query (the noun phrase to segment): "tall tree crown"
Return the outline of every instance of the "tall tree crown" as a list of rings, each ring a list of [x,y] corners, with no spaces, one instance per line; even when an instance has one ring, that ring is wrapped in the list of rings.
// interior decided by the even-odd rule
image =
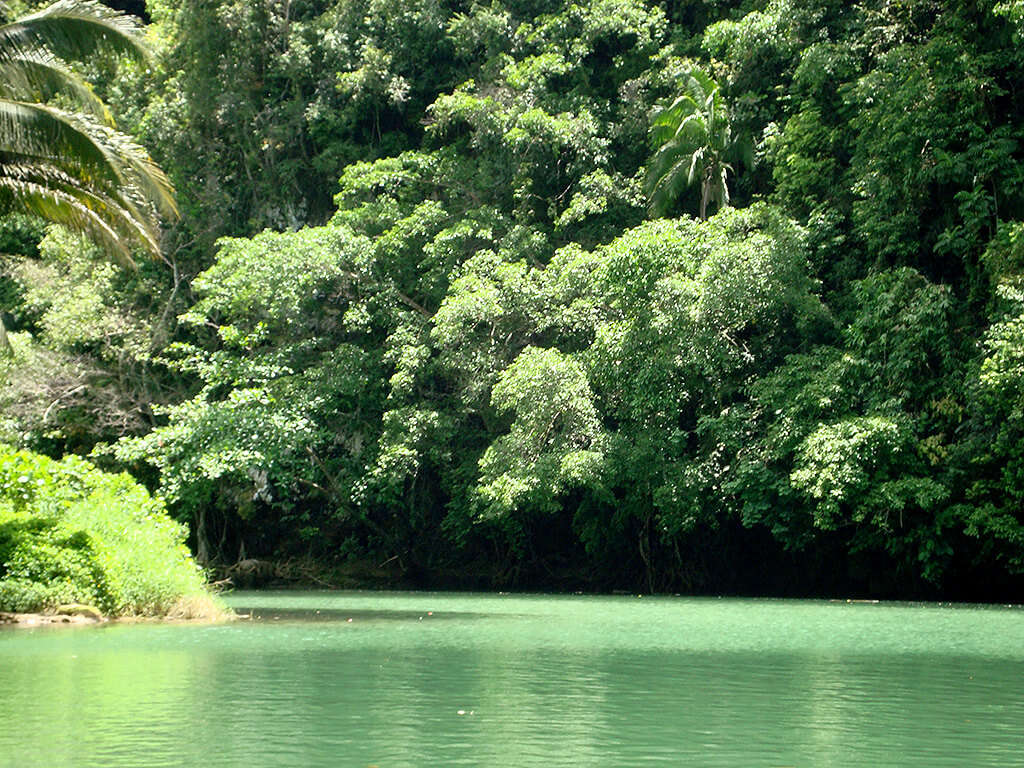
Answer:
[[[700,219],[706,219],[708,203],[713,202],[722,207],[730,202],[726,175],[733,169],[727,159],[734,150],[736,143],[731,129],[729,113],[717,83],[700,69],[694,68],[686,76],[683,93],[654,116],[650,133],[656,151],[650,162],[646,179],[650,212],[656,216],[666,215],[674,208],[688,187],[698,186],[700,190]]]

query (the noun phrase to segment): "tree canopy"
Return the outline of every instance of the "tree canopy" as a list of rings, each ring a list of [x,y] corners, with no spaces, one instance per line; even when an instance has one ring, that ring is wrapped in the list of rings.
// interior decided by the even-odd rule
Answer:
[[[165,232],[166,262],[124,271],[80,239],[11,215],[0,221],[0,302],[14,354],[0,363],[0,439],[53,454],[88,453],[159,488],[205,562],[228,564],[242,557],[313,561],[326,571],[361,564],[407,584],[982,598],[1013,595],[1024,579],[1021,361],[1024,357],[1024,171],[1021,26],[1015,3],[680,2],[523,0],[322,0],[286,3],[162,0],[151,6],[154,57],[147,67],[89,66],[78,73],[176,183],[182,214]]]

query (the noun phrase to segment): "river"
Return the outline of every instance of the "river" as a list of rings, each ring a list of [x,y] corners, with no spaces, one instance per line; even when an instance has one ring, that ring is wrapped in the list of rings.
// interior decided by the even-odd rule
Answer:
[[[351,767],[503,766],[528,768],[665,765],[739,768],[920,766],[970,768],[1024,766],[1024,612],[1021,608],[811,601],[373,592],[270,592],[231,594],[232,607],[255,618],[221,625],[155,624],[0,630],[0,767],[46,766]]]

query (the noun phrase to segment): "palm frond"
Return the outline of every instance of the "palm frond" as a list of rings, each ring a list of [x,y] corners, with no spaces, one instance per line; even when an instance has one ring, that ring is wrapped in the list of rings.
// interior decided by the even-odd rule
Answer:
[[[649,200],[648,208],[653,216],[662,216],[668,212],[688,186],[684,172],[690,161],[689,156],[675,152],[665,152],[659,154],[652,163],[647,175],[646,182]]]
[[[96,95],[89,83],[72,71],[64,62],[44,49],[28,51],[9,58],[0,58],[0,98],[18,101],[47,101],[58,94],[65,95],[89,114],[108,125],[112,124],[112,118],[105,104]]]
[[[703,104],[706,100],[708,94],[712,89],[711,81],[700,69],[694,68],[687,73],[684,83],[684,93],[688,95],[698,105]]]
[[[129,192],[136,191],[168,215],[176,215],[172,186],[166,176],[144,150],[123,134],[89,120],[82,115],[65,112],[47,105],[6,100],[0,100],[0,151],[55,162],[59,159],[62,167],[71,174],[80,176],[85,182],[96,184],[114,183],[124,186]]]
[[[8,179],[10,188],[15,188],[20,184],[33,185],[61,190],[85,199],[94,199],[98,202],[90,208],[101,214],[107,207],[112,206],[132,216],[134,221],[125,231],[130,235],[143,234],[153,239],[159,231],[159,223],[156,212],[148,202],[135,192],[115,183],[87,183],[73,173],[69,173],[57,163],[52,163],[36,158],[19,158],[6,154],[0,156],[0,177]]]
[[[159,255],[159,223],[154,206],[162,206],[170,215],[175,213],[172,188],[166,177],[143,150],[126,136],[106,127],[45,105],[0,100],[0,179],[8,193],[5,207],[30,212],[86,232],[113,249],[123,258],[127,257],[128,243],[134,242],[155,256]]]
[[[106,126],[97,126],[112,159],[117,158],[122,164],[123,177],[128,183],[130,189],[138,191],[146,200],[150,202],[164,215],[169,218],[177,218],[178,210],[174,194],[174,187],[164,172],[143,147],[138,144],[129,136]]]
[[[153,210],[139,207],[138,202],[125,197],[116,187],[104,189],[83,185],[80,180],[66,174],[59,168],[38,163],[24,164],[5,164],[0,171],[0,185],[11,194],[21,193],[38,197],[55,196],[59,199],[73,199],[101,221],[104,226],[99,228],[106,242],[109,232],[113,232],[119,239],[115,249],[127,253],[132,242],[158,256],[159,223]],[[8,207],[24,209],[24,201],[8,200]],[[44,213],[38,201],[32,203],[32,210],[38,214]]]
[[[44,159],[65,158],[66,165],[78,168],[88,179],[109,178],[120,180],[124,176],[119,168],[121,164],[102,143],[92,125],[80,115],[74,115],[47,105],[5,99],[0,101],[0,151]]]
[[[693,151],[689,158],[689,165],[687,173],[687,183],[690,185],[694,184],[698,179],[697,174],[698,169],[704,170],[703,169],[702,159],[704,154],[701,148]]]
[[[147,152],[130,138],[114,129],[106,108],[87,84],[69,69],[63,59],[89,57],[101,51],[143,58],[149,56],[139,21],[91,0],[59,0],[42,10],[0,26],[0,211],[17,210],[43,217],[89,235],[123,261],[131,263],[130,248],[138,246],[155,256],[160,255],[158,210],[169,216],[177,216],[172,185]],[[86,112],[69,112],[41,102],[61,93]]]
[[[26,50],[46,48],[62,59],[76,59],[87,58],[99,52],[129,55],[144,60],[151,55],[145,43],[141,24],[137,19],[114,10],[94,0],[59,0],[37,12],[0,26],[0,59],[13,57]]]
[[[159,247],[150,233],[139,230],[132,214],[120,208],[112,201],[83,190],[72,187],[65,189],[55,185],[42,184],[8,175],[0,175],[0,204],[6,209],[38,216],[85,234],[112,253],[124,264],[133,264],[128,244],[136,241],[150,253],[159,253]]]
[[[682,119],[676,128],[674,139],[679,142],[684,144],[697,145],[706,143],[709,137],[708,127],[703,115],[695,112]]]
[[[680,158],[658,182],[651,197],[650,209],[653,214],[659,216],[665,215],[673,208],[688,186],[684,172],[687,158]]]

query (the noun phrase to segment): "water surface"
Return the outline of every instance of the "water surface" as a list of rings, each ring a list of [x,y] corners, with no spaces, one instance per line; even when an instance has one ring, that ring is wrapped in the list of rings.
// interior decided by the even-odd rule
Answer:
[[[1018,608],[713,599],[351,592],[347,593],[236,593],[230,603],[255,619],[224,625],[121,625],[0,631],[0,766],[359,766],[679,766],[747,768],[795,766],[1024,766],[1024,611]]]

